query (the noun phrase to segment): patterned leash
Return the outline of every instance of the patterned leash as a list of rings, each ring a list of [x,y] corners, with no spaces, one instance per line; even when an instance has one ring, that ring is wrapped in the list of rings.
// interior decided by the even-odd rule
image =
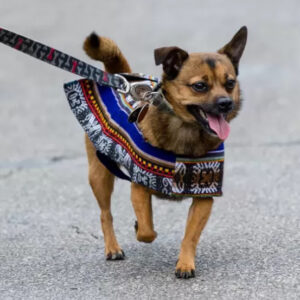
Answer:
[[[109,86],[116,89],[121,93],[127,94],[130,89],[130,85],[124,77],[118,74],[110,74],[71,56],[55,49],[25,37],[4,29],[0,27],[0,42],[4,44],[29,55],[57,67],[85,78],[90,79],[102,85]]]
[[[136,101],[135,108],[129,118],[129,122],[142,121],[148,111],[150,105],[155,105],[158,109],[173,115],[173,109],[169,102],[165,98],[161,90],[161,85],[160,81],[153,89],[147,82],[152,80],[136,74],[110,74],[69,55],[40,43],[2,28],[0,28],[0,42],[15,49],[59,68],[80,76],[94,81],[101,85],[108,86],[118,91],[119,93],[128,94]],[[129,82],[133,80],[138,82]]]

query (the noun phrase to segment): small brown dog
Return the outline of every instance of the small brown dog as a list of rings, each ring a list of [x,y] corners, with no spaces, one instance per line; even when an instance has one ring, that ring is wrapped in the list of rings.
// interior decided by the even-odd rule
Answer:
[[[239,84],[237,80],[239,61],[246,45],[247,35],[247,27],[242,27],[236,34],[231,41],[216,53],[189,53],[177,47],[163,47],[155,50],[155,61],[157,65],[162,64],[164,72],[162,78],[162,90],[166,99],[172,105],[175,115],[158,110],[153,104],[139,125],[145,139],[154,146],[171,151],[178,155],[194,156],[195,157],[204,155],[207,151],[217,148],[222,141],[226,139],[229,133],[229,127],[228,122],[236,116],[240,108],[241,102]],[[113,227],[113,220],[110,209],[111,196],[114,184],[114,176],[100,162],[96,155],[96,150],[86,135],[86,144],[89,166],[89,179],[92,189],[101,209],[101,221],[105,244],[105,253],[108,260],[124,259],[124,254],[116,239]],[[195,276],[195,257],[196,247],[201,233],[209,217],[213,202],[213,198],[194,198],[189,211],[185,233],[176,267],[176,276],[180,278],[189,278]],[[131,73],[130,66],[115,43],[108,38],[100,37],[93,33],[85,40],[84,47],[87,54],[92,58],[103,62],[108,73]],[[151,197],[155,192],[132,182],[131,187],[131,200],[137,217],[136,236],[138,241],[149,243],[155,239],[157,234],[154,230],[152,215]]]

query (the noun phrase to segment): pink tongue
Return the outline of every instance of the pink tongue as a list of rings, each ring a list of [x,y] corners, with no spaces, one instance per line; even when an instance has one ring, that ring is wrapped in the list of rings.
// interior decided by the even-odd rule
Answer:
[[[230,131],[230,127],[228,123],[224,118],[222,115],[218,116],[214,116],[209,114],[207,114],[207,118],[209,123],[210,128],[214,131],[215,131],[218,136],[221,140],[225,140],[229,135]]]

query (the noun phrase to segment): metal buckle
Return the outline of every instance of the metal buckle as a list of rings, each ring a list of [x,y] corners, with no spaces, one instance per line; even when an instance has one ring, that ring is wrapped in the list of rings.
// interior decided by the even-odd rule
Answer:
[[[128,94],[130,90],[130,84],[127,80],[126,78],[121,75],[117,74],[115,74],[113,75],[119,78],[123,81],[122,88],[118,88],[117,90],[119,93]]]
[[[140,102],[146,102],[157,107],[161,110],[171,113],[173,112],[173,108],[171,104],[168,102],[160,91],[154,91],[152,87],[150,86],[148,82],[144,81],[140,81],[142,82],[137,82],[131,83],[130,94],[135,101]]]
[[[150,86],[148,81],[140,81],[142,82],[137,82],[131,83],[130,93],[134,100],[137,101],[145,101],[150,102],[152,98],[152,95],[151,95],[153,91],[151,86]]]

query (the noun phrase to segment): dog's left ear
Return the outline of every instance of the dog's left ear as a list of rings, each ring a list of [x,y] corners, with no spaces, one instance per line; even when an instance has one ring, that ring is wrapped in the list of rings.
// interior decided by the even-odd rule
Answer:
[[[176,47],[163,47],[154,50],[155,61],[156,65],[164,64],[163,65],[163,69],[166,74],[168,79],[171,80],[176,78],[184,62],[188,57],[188,53],[184,50],[180,48]]]
[[[247,27],[243,26],[234,36],[231,41],[218,51],[218,53],[227,55],[227,56],[231,61],[235,69],[236,73],[237,76],[238,74],[238,70],[239,62],[244,50],[246,44],[247,38]]]

